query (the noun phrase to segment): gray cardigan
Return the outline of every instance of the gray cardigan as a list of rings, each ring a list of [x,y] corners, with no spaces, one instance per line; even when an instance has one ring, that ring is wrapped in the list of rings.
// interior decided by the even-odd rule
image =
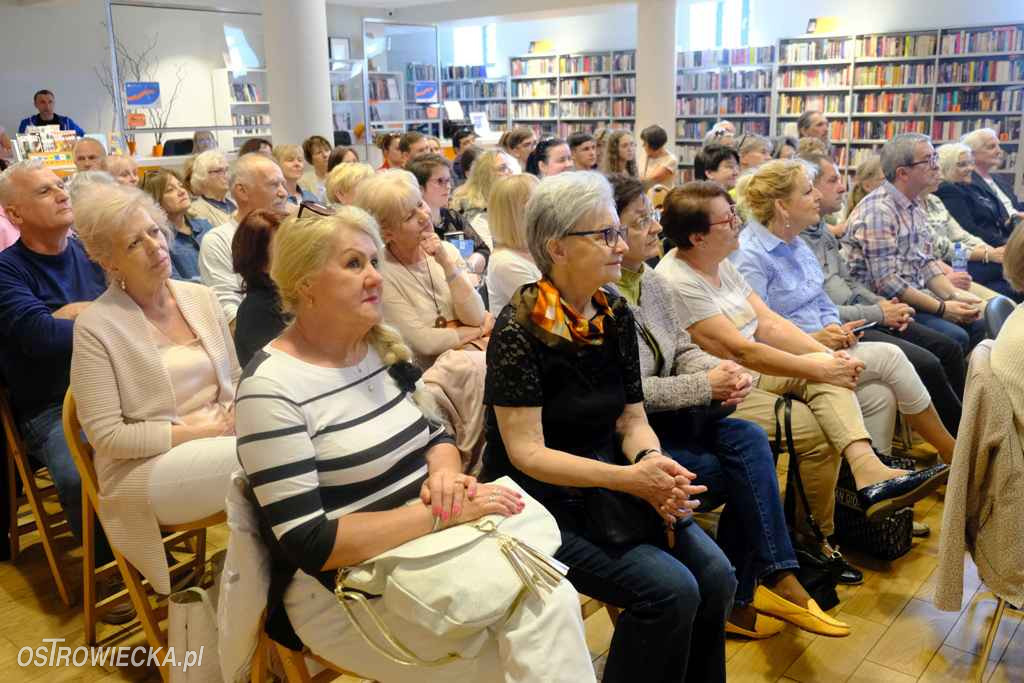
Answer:
[[[830,299],[837,305],[841,321],[846,322],[858,320],[882,323],[884,316],[881,308],[877,303],[881,298],[855,279],[850,276],[847,264],[841,256],[839,240],[822,224],[804,230],[801,236],[811,248],[821,265],[825,277],[824,288]]]
[[[706,353],[693,344],[689,335],[683,327],[672,304],[670,288],[662,276],[645,266],[642,274],[639,305],[629,305],[638,324],[646,328],[658,345],[665,360],[659,374],[655,375],[655,355],[642,334],[637,330],[645,406],[647,412],[659,412],[711,403],[711,389],[707,371],[718,365],[721,360]]]

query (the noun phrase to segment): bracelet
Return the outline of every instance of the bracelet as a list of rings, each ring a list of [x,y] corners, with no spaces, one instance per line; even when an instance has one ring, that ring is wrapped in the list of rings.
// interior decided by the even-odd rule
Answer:
[[[990,262],[990,251],[989,247],[986,246],[984,251],[984,255],[983,262],[987,264]]]
[[[452,282],[465,271],[460,265],[454,269],[451,275],[446,277],[446,283],[450,283]]]
[[[642,450],[635,455],[633,462],[634,464],[638,463],[642,459],[648,455],[653,453],[662,454],[661,449],[653,448],[648,448]]]
[[[935,314],[941,318],[943,317],[946,309],[946,301],[940,301],[939,306]]]

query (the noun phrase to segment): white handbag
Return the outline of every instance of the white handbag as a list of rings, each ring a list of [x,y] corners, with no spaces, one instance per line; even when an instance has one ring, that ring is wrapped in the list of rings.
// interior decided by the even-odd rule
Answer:
[[[554,517],[507,476],[492,482],[520,492],[525,506],[520,513],[512,516],[491,515],[415,539],[354,567],[338,569],[335,594],[353,624],[371,647],[395,662],[411,666],[436,666],[479,651],[490,636],[487,627],[504,620],[528,592],[541,599],[561,582],[568,568],[550,556],[561,546],[561,535]],[[380,596],[386,611],[421,626],[437,636],[461,642],[454,652],[435,660],[423,660],[397,640],[367,602],[367,596]],[[373,626],[367,629],[355,616],[353,607],[360,606]],[[378,638],[370,638],[369,631],[376,631]]]

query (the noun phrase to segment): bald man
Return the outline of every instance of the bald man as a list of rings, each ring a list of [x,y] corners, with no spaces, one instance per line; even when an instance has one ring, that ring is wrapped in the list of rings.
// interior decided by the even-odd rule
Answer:
[[[103,144],[92,138],[83,138],[76,143],[73,152],[74,162],[77,170],[82,171],[93,170],[106,171],[107,154]]]

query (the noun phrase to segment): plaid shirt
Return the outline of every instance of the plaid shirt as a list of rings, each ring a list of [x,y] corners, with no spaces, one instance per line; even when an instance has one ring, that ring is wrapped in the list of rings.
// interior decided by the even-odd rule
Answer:
[[[843,242],[843,253],[849,266],[850,275],[881,296],[888,298],[897,296],[909,286],[925,291],[927,282],[942,272],[932,252],[932,234],[928,228],[926,215],[920,204],[909,199],[887,180],[883,185],[863,199],[852,212]]]

